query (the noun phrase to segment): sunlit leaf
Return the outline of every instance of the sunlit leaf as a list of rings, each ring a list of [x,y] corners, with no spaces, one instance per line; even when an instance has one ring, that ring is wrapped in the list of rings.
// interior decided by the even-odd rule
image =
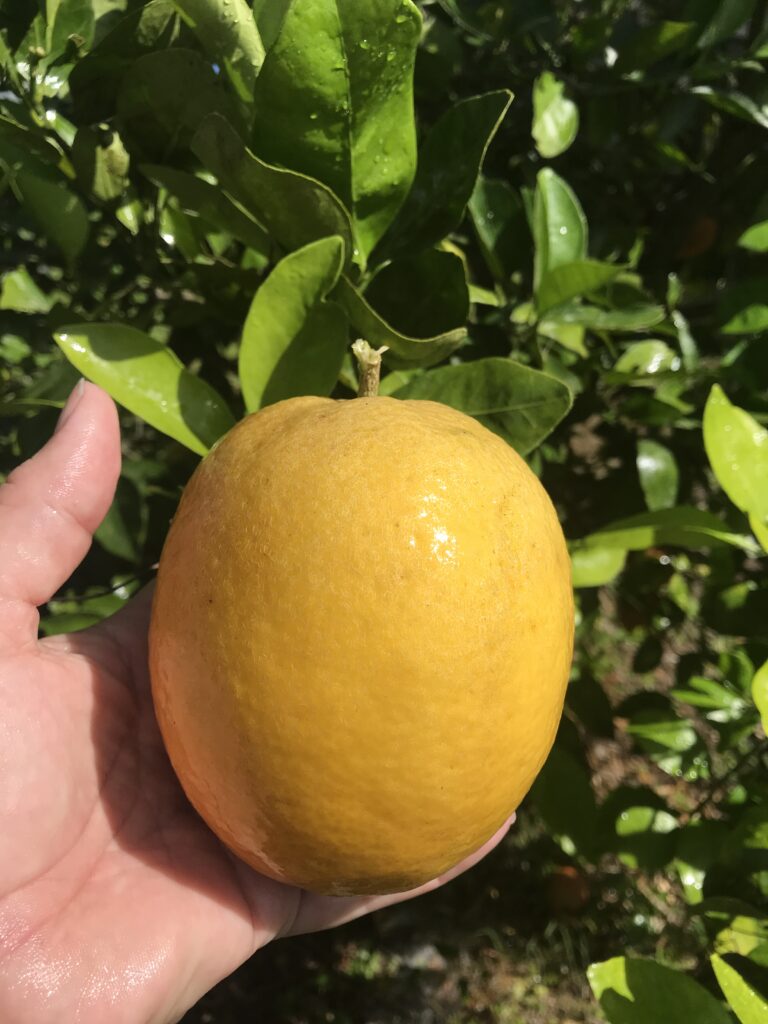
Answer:
[[[681,506],[642,513],[613,523],[590,535],[581,542],[591,547],[608,547],[629,550],[644,550],[650,547],[669,545],[698,548],[721,544],[729,544],[751,552],[755,550],[754,543],[750,537],[734,533],[719,519],[709,512],[690,507]]]
[[[590,966],[587,973],[589,982],[609,1024],[660,1024],[667,1021],[694,1022],[698,1024],[731,1024],[730,1016],[724,1007],[700,984],[680,971],[662,965],[654,961],[618,957]]]
[[[247,410],[252,411],[280,400],[300,395],[329,395],[336,382],[348,343],[347,319],[342,309],[336,304],[323,301],[336,284],[343,265],[344,241],[336,236],[317,241],[284,257],[257,291],[244,324],[239,360],[239,375]]]
[[[758,125],[764,128],[768,128],[768,102],[762,97],[758,99],[736,90],[716,89],[710,86],[696,86],[691,91],[696,95],[700,96],[715,108],[744,120]]]
[[[719,311],[721,330],[727,334],[754,334],[768,330],[768,277],[764,278],[750,278],[728,286],[720,300]]]
[[[14,270],[8,271],[2,278],[0,285],[0,310],[12,310],[24,313],[47,313],[53,304],[54,299],[43,292],[24,267],[19,267]]]
[[[649,510],[655,510],[673,507],[677,498],[679,477],[677,465],[673,454],[668,448],[652,440],[642,439],[638,442],[637,457],[637,466],[641,485]]]
[[[573,586],[577,589],[581,588],[601,586],[613,581],[619,573],[623,570],[626,559],[626,551],[618,548],[585,547],[574,545],[571,548],[571,557]]]
[[[410,0],[335,0],[321,4],[314,0],[295,0],[287,8],[255,84],[253,149],[263,160],[292,169],[324,183],[343,202],[352,217],[359,247],[366,256],[393,220],[407,193],[416,169],[416,137],[413,104],[413,68],[421,24],[420,12]]]
[[[752,251],[761,253],[768,252],[768,220],[762,220],[752,225],[741,234],[738,243],[741,247]]]
[[[438,120],[421,145],[416,176],[405,203],[376,253],[377,258],[407,249],[412,251],[433,246],[457,227],[470,200],[488,148],[506,114],[513,97],[509,90],[499,90],[463,100],[445,112]]]
[[[651,304],[640,304],[623,308],[606,309],[591,305],[572,306],[557,310],[556,315],[558,320],[565,323],[576,323],[597,331],[644,331],[657,325],[665,318],[666,312],[663,306]]]
[[[77,131],[72,148],[72,162],[82,187],[98,199],[105,202],[119,198],[127,188],[130,159],[118,134],[110,131],[98,132],[87,126],[82,126]]]
[[[594,260],[582,260],[563,264],[547,271],[540,281],[536,297],[536,301],[539,312],[543,313],[572,299],[598,290],[616,278],[624,268]]]
[[[487,358],[460,365],[444,367],[421,374],[395,393],[396,398],[440,401],[472,416],[506,440],[522,454],[528,453],[550,433],[570,409],[572,398],[569,389],[554,377],[505,358]]]
[[[299,248],[310,242],[333,235],[339,235],[344,239],[347,259],[351,258],[354,248],[352,226],[348,214],[339,200],[325,185],[311,178],[287,169],[269,165],[254,155],[244,144],[237,133],[223,117],[212,115],[202,123],[192,142],[192,149],[225,189],[268,230],[277,242],[289,250]]]
[[[732,963],[717,955],[712,955],[711,962],[715,975],[729,1005],[733,1010],[741,1024],[768,1024],[768,999],[741,974]]]
[[[768,733],[768,660],[755,672],[751,686],[751,691],[752,697],[760,715],[763,726],[765,732]]]
[[[737,507],[764,523],[768,522],[768,432],[750,414],[731,403],[719,385],[713,385],[705,409],[703,422],[704,442],[707,455],[720,485]]]
[[[61,54],[72,39],[81,47],[87,49],[93,37],[94,27],[94,14],[92,0],[46,0],[46,41],[49,55]]]
[[[534,200],[533,227],[535,246],[535,261],[534,286],[538,291],[545,274],[562,265],[584,260],[587,254],[587,222],[579,201],[570,186],[550,168],[545,168],[539,172]]]
[[[268,251],[269,241],[267,233],[253,217],[234,203],[220,188],[190,173],[171,167],[155,165],[142,165],[142,171],[150,180],[165,188],[178,199],[181,209],[198,215],[216,227],[227,232],[258,251]]]
[[[60,328],[53,336],[70,362],[86,377],[105,389],[117,402],[152,426],[203,456],[215,442],[234,425],[234,419],[220,395],[202,379],[189,373],[172,351],[136,329],[119,324],[82,323]]]
[[[246,0],[173,0],[175,6],[180,12],[184,20],[194,31],[203,47],[209,54],[210,58],[223,68],[240,100],[249,105],[253,100],[256,80],[264,60],[264,48],[252,11]]]
[[[565,86],[552,72],[545,72],[534,82],[533,97],[533,115],[532,134],[540,155],[546,159],[558,156],[570,147],[577,136],[579,125],[579,112],[575,103],[565,95]]]
[[[511,274],[522,269],[530,263],[531,235],[525,214],[525,208],[518,192],[504,180],[488,179],[481,176],[477,181],[469,203],[469,210],[486,262],[494,277],[506,290],[509,286]]]

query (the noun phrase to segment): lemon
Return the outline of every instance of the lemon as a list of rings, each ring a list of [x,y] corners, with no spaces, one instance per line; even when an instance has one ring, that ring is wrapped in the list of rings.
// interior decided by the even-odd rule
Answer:
[[[151,623],[150,666],[157,715],[172,764],[191,802],[215,833],[245,861],[267,876],[325,894],[382,893],[412,888],[451,867],[488,839],[518,805],[548,755],[559,722],[572,653],[573,609],[569,558],[557,516],[540,482],[513,449],[474,420],[441,404],[376,397],[344,401],[307,397],[280,402],[244,419],[205,457],[186,488],[163,551]]]

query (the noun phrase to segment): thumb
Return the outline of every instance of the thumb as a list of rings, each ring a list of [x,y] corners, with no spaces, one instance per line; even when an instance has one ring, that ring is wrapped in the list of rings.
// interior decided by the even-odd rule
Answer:
[[[119,428],[115,404],[100,388],[81,380],[70,396],[51,439],[35,456],[15,469],[0,489],[0,638],[18,646],[36,638],[37,622],[36,607],[46,602],[59,589],[86,554],[95,531],[111,504],[121,464]]]

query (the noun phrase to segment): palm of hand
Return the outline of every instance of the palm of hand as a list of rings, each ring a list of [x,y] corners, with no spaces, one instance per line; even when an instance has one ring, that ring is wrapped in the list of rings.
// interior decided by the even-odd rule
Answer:
[[[177,1020],[203,993],[273,937],[329,927],[405,897],[336,899],[314,896],[257,875],[225,849],[188,804],[167,759],[154,717],[146,669],[146,635],[150,601],[146,591],[108,622],[83,633],[36,641],[36,609],[61,585],[86,551],[92,532],[109,507],[119,469],[119,439],[114,408],[104,393],[89,385],[74,397],[55,437],[0,490],[0,1018],[7,1024],[57,1024],[62,1021],[138,1024]],[[497,843],[504,830],[447,878],[470,866]]]

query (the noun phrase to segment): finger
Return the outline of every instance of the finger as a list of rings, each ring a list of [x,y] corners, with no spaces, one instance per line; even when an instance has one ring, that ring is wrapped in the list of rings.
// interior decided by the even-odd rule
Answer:
[[[117,413],[113,401],[97,386],[81,381],[69,397],[53,436],[35,456],[14,470],[0,490],[0,637],[22,644],[36,637],[37,621],[36,607],[46,602],[72,573],[89,548],[93,533],[110,507],[120,469],[120,443]]]
[[[514,813],[487,842],[471,855],[437,878],[417,888],[403,893],[366,897],[328,897],[304,893],[295,918],[285,935],[296,935],[318,931],[337,926],[355,919],[365,914],[423,895],[440,887],[476,865],[502,841],[515,819]]]

